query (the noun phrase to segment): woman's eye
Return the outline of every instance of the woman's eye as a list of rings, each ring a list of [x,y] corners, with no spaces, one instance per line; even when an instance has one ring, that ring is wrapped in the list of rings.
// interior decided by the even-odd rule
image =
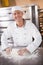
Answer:
[[[19,12],[15,13],[13,14],[16,15],[17,15],[21,13]]]
[[[13,14],[16,15],[16,13]]]
[[[19,11],[18,14],[20,14]]]

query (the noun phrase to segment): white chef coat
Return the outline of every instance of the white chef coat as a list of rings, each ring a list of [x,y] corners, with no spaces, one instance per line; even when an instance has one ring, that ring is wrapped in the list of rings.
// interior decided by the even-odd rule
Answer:
[[[7,28],[5,32],[2,34],[1,41],[1,46],[2,50],[6,49],[7,47],[11,47],[11,44],[10,46],[7,40],[8,38],[12,37],[13,39],[14,44],[12,43],[13,46],[23,46],[27,48],[31,53],[35,51],[41,43],[42,39],[42,38],[38,30],[35,25],[31,22],[29,21],[24,21],[27,23],[25,25],[21,27],[17,27],[16,22],[15,20],[15,22],[14,21],[10,22],[10,23]],[[33,39],[32,38],[34,38],[34,42]]]

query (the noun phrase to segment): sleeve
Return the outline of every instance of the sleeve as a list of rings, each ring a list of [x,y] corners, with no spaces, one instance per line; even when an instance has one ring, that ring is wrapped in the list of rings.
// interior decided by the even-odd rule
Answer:
[[[8,27],[3,33],[1,37],[1,50],[3,50],[7,48],[8,47],[10,47],[8,43],[8,38],[12,37],[11,36],[11,32],[10,27],[9,25]]]
[[[32,23],[31,26],[31,34],[34,39],[35,40],[31,42],[27,47],[28,50],[32,53],[33,52],[38,48],[42,41],[42,38],[40,33],[36,26]]]

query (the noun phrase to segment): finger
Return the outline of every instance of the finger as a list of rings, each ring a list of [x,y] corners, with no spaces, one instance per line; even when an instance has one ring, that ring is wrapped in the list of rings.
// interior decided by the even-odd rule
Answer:
[[[7,50],[6,48],[6,53],[9,54],[11,53],[11,49],[9,47]]]

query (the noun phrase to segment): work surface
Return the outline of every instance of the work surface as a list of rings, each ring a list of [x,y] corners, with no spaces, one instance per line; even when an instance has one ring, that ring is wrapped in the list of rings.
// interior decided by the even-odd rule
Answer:
[[[3,54],[0,53],[0,65],[43,65],[43,48],[41,47],[39,48],[32,54],[28,57],[28,56],[21,57],[23,56],[19,57],[19,56],[14,58],[13,56],[8,58],[9,57],[4,57]]]

